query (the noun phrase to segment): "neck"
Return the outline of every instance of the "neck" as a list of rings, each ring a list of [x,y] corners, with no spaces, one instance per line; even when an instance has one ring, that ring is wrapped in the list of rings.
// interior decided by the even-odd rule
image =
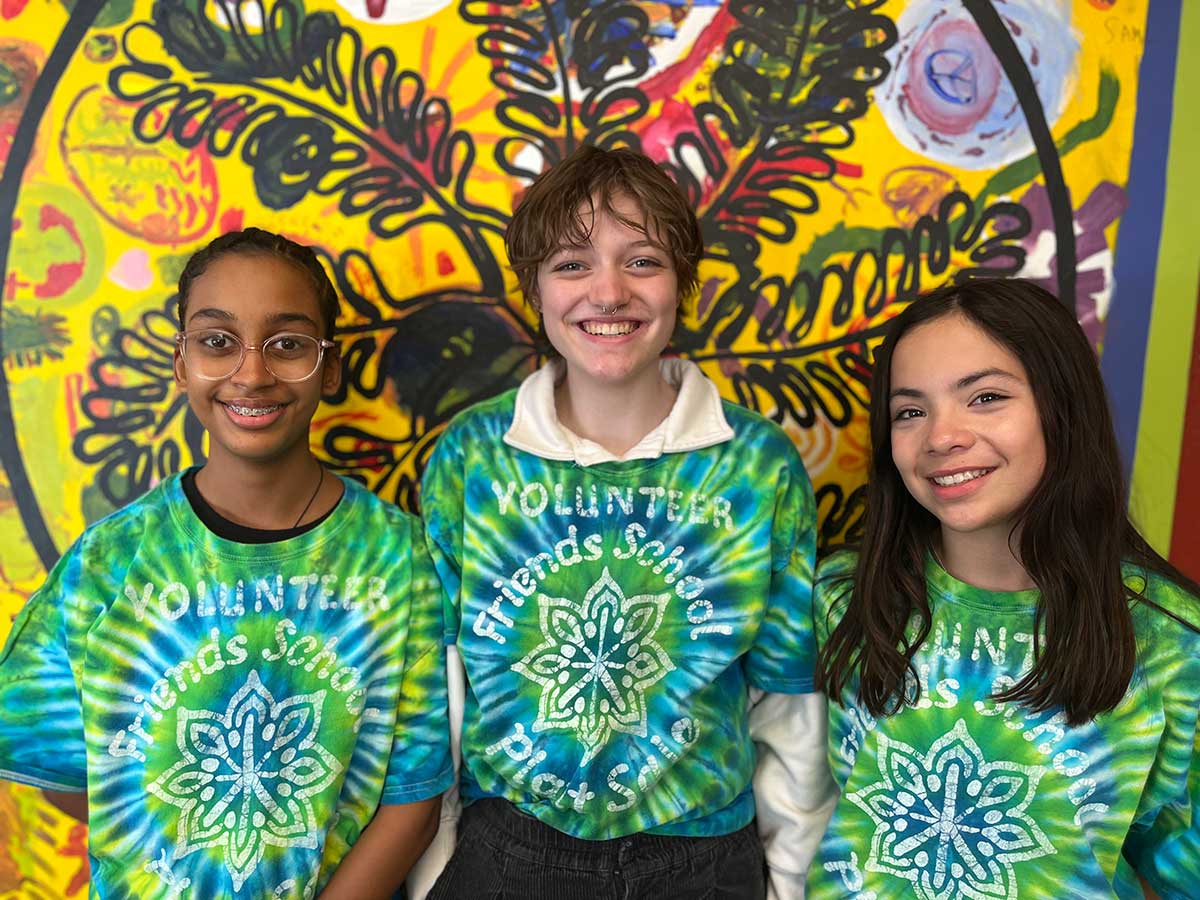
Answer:
[[[600,382],[569,371],[555,390],[556,411],[560,422],[578,436],[594,442],[616,456],[622,456],[665,419],[674,404],[678,391],[663,378],[657,363],[635,377],[619,382]]]
[[[1014,533],[1010,542],[1007,528],[969,534],[954,533],[943,529],[936,543],[936,553],[944,569],[957,579],[973,586],[989,591],[1018,591],[1037,587],[1013,549],[1019,540],[1019,531]]]
[[[216,446],[206,465],[196,475],[196,486],[206,501],[223,517],[238,524],[261,530],[286,530],[318,517],[329,509],[340,495],[341,486],[337,479],[326,476],[306,445],[282,459],[276,458],[266,461],[249,460],[232,456]]]

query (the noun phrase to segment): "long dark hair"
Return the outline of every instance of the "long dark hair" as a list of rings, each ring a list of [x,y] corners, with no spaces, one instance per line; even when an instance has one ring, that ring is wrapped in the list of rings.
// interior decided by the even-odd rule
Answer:
[[[1077,725],[1113,708],[1126,692],[1135,667],[1137,650],[1130,601],[1152,603],[1123,583],[1121,565],[1124,559],[1164,575],[1196,594],[1197,588],[1147,544],[1126,515],[1125,484],[1107,399],[1096,356],[1071,312],[1050,293],[1028,280],[974,280],[938,288],[913,302],[891,322],[885,339],[875,356],[869,417],[872,449],[863,538],[845,611],[820,653],[817,687],[839,703],[858,671],[858,701],[874,716],[888,715],[917,700],[920,692],[912,659],[932,629],[925,577],[925,559],[940,523],[909,494],[892,459],[889,399],[892,357],[898,342],[913,328],[957,312],[1002,344],[1020,360],[1028,375],[1044,436],[1047,457],[1042,477],[1018,514],[1019,558],[1040,592],[1034,631],[1035,662],[1031,671],[995,699],[1022,703],[1034,712],[1062,707],[1070,724]]]

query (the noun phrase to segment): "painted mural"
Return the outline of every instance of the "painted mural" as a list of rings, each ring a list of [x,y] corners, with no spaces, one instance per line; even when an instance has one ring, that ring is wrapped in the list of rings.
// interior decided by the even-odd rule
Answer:
[[[881,326],[917,292],[951,278],[1020,273],[1037,278],[1070,305],[1101,352],[1114,291],[1113,254],[1127,200],[1137,89],[1149,0],[850,0],[599,2],[595,0],[111,0],[0,0],[0,215],[12,224],[0,237],[0,634],[61,552],[83,528],[138,496],[171,472],[204,460],[204,435],[171,381],[176,279],[188,255],[222,231],[253,223],[317,246],[342,295],[343,385],[318,415],[313,447],[324,463],[411,509],[420,472],[441,429],[458,410],[519,383],[542,359],[535,320],[506,266],[501,237],[515,201],[532,178],[581,142],[639,147],[666,167],[694,202],[709,252],[674,351],[698,362],[728,397],[777,418],[798,444],[817,489],[823,543],[853,539],[860,529],[866,445],[866,385]],[[86,897],[85,832],[23,790],[0,783],[0,898]]]

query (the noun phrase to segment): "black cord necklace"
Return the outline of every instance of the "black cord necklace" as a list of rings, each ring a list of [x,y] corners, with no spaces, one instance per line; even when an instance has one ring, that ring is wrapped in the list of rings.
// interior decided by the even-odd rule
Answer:
[[[314,501],[323,485],[325,471],[323,466],[318,462],[319,469],[320,473],[317,485],[305,506],[292,527],[293,529],[298,527]]]

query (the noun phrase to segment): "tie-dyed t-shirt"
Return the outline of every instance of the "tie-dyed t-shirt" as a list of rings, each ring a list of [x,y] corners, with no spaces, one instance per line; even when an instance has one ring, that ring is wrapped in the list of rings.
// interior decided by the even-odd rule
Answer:
[[[782,694],[811,691],[813,656],[810,622],[815,513],[812,492],[799,455],[783,431],[753,412],[723,404],[733,438],[706,448],[645,459],[582,466],[515,449],[502,440],[513,418],[515,393],[510,391],[461,415],[440,439],[423,482],[422,507],[433,556],[447,594],[447,641],[457,644],[467,672],[461,786],[464,802],[499,796],[560,831],[585,839],[606,839],[636,832],[714,836],[743,828],[755,815],[751,781],[756,755],[747,725],[747,685]]]
[[[1072,729],[1059,709],[1035,714],[1019,704],[996,702],[991,695],[1014,685],[1032,666],[1035,591],[989,592],[959,582],[930,560],[926,572],[933,630],[914,660],[921,690],[918,704],[879,720],[853,705],[830,704],[829,758],[842,795],[808,878],[810,900],[911,898],[985,898],[989,900],[1143,898],[1136,870],[1167,900],[1200,897],[1200,751],[1197,717],[1200,706],[1200,635],[1147,603],[1132,605],[1139,650],[1139,664],[1126,697],[1113,711]],[[822,644],[843,610],[855,555],[842,552],[821,563],[815,608],[818,637]],[[1197,602],[1172,583],[1127,566],[1126,583],[1186,622],[1197,623]]]
[[[20,613],[0,660],[0,776],[55,790],[88,792],[91,896],[109,899],[310,898],[325,883],[381,803],[411,803],[436,796],[453,782],[448,743],[440,594],[418,521],[348,480],[339,507],[315,529],[283,542],[249,545],[221,539],[201,525],[175,475],[144,497],[85,531]]]

